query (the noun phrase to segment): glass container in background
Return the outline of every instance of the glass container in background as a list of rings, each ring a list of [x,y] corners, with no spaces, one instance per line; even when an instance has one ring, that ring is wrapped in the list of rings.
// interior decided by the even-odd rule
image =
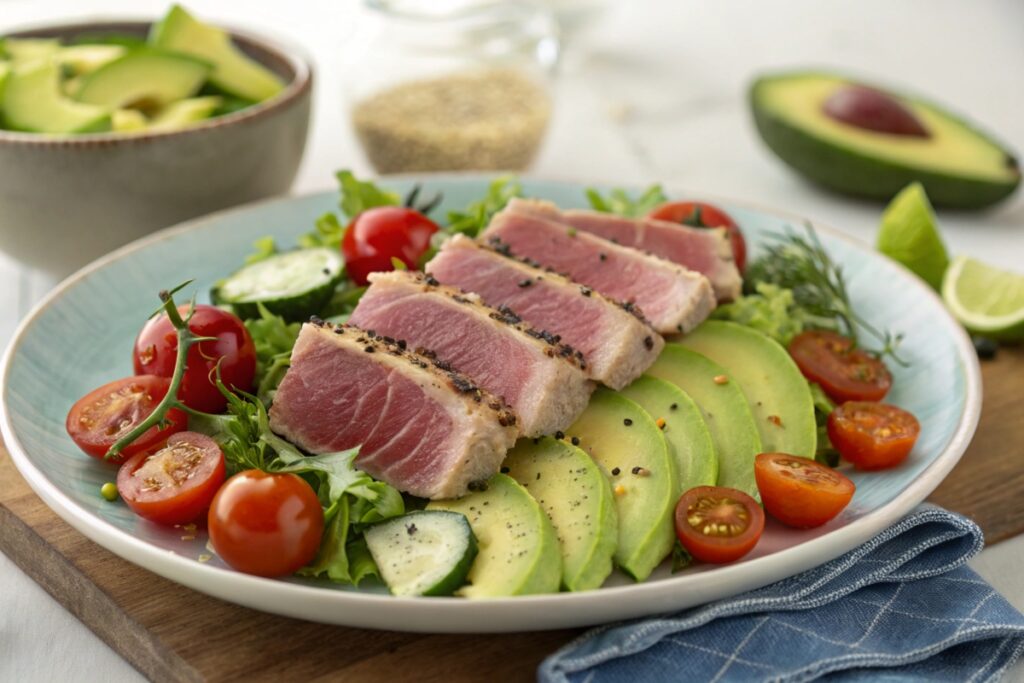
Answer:
[[[363,21],[344,55],[343,68],[350,121],[367,157],[378,173],[474,170],[523,170],[531,163],[545,135],[553,104],[553,79],[559,56],[558,27],[549,10],[532,3],[503,0],[490,2],[390,0],[366,0]]]

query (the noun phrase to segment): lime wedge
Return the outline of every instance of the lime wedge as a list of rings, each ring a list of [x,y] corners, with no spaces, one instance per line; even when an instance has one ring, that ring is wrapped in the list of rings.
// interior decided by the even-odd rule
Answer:
[[[953,261],[946,273],[942,287],[942,296],[951,312],[971,332],[1002,340],[1024,340],[1024,276],[994,268],[969,257],[960,256]]]
[[[949,256],[940,236],[933,211],[927,196],[920,183],[915,182],[900,191],[884,211],[877,239],[877,250],[902,264],[937,290],[941,287],[944,273],[949,264]]]

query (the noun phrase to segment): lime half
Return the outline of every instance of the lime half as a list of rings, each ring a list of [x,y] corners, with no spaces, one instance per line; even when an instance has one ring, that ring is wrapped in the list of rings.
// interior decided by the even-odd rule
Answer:
[[[884,211],[877,239],[877,250],[902,264],[924,280],[936,290],[940,288],[945,270],[949,264],[949,256],[940,236],[933,211],[927,196],[920,183],[915,182],[900,191]]]
[[[954,316],[971,332],[1002,340],[1024,340],[1024,276],[995,268],[963,255],[955,259],[947,270],[942,287],[942,296]]]

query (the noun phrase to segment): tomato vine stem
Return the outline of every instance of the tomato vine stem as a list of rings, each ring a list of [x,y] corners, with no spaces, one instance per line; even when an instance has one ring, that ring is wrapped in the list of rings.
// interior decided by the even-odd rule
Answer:
[[[176,408],[189,413],[195,413],[177,399],[177,395],[187,367],[187,355],[192,346],[203,341],[215,341],[217,337],[205,337],[194,334],[188,326],[195,311],[195,296],[191,299],[188,310],[183,317],[174,302],[174,294],[192,282],[188,281],[171,290],[160,292],[161,306],[153,315],[166,314],[176,332],[178,343],[175,366],[167,392],[151,413],[130,431],[115,442],[104,455],[104,459],[115,459],[121,454],[122,450],[139,438],[154,426],[162,428],[167,426],[166,416],[169,411]]]

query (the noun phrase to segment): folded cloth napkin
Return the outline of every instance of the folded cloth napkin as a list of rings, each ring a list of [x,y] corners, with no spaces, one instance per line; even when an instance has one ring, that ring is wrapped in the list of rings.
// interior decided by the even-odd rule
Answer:
[[[857,549],[819,567],[768,586],[726,600],[664,616],[600,627],[586,633],[542,662],[538,675],[544,682],[741,681],[807,681],[822,677],[845,681],[986,681],[998,679],[1024,649],[1024,617],[965,564],[984,546],[980,528],[962,516],[926,504]]]

